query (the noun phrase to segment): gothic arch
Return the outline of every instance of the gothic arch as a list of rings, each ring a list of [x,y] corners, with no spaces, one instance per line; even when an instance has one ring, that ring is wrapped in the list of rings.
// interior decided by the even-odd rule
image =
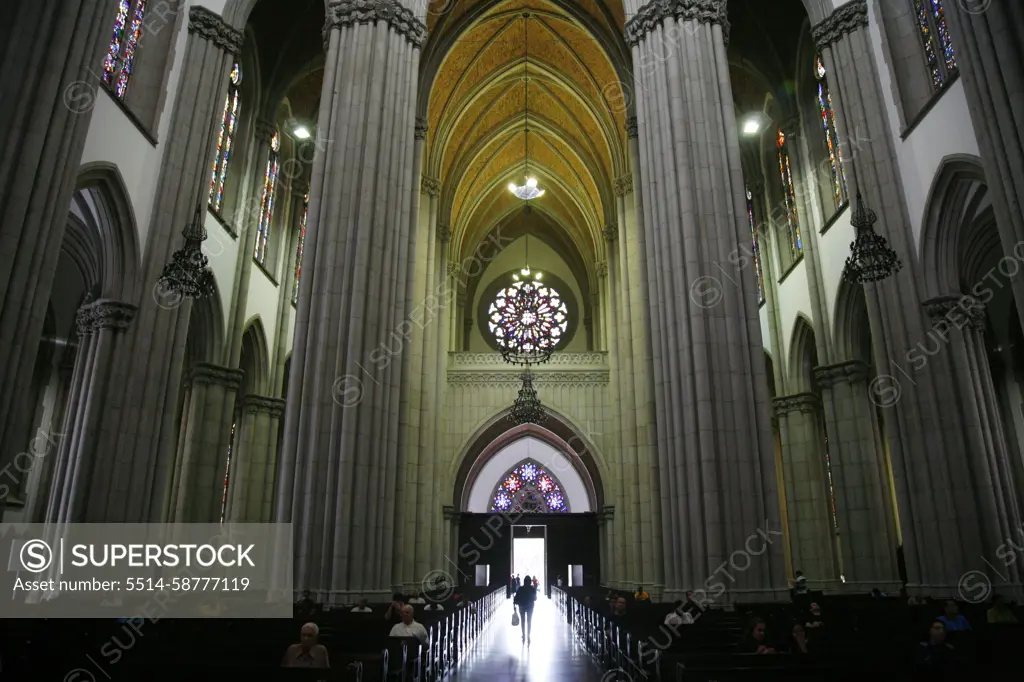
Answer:
[[[835,311],[835,320],[833,328],[834,344],[838,361],[859,360],[866,362],[869,366],[873,364],[872,334],[863,285],[850,283],[843,279],[836,294]]]
[[[186,346],[184,369],[186,373],[198,362],[218,364],[222,361],[221,356],[224,346],[225,324],[220,292],[214,279],[214,290],[210,296],[192,303]]]
[[[242,338],[242,346],[240,368],[244,374],[240,391],[240,395],[254,394],[263,396],[269,394],[269,349],[264,328],[260,316],[256,315],[247,322]]]
[[[815,336],[812,325],[801,312],[796,319],[791,337],[788,375],[790,383],[789,394],[812,392],[814,387],[813,369],[817,365]]]
[[[529,424],[514,426],[507,420],[507,411],[502,411],[490,419],[468,438],[458,457],[452,463],[450,474],[454,480],[453,504],[457,510],[463,511],[467,509],[469,495],[484,465],[492,457],[510,444],[527,437],[532,437],[549,445],[566,457],[585,485],[590,508],[598,512],[606,502],[601,473],[600,456],[592,443],[565,418],[547,407],[548,419],[544,426]]]

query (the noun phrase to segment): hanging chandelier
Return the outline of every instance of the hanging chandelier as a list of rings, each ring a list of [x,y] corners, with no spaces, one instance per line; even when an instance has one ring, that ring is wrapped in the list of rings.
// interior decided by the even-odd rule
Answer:
[[[509,420],[516,425],[531,423],[541,425],[547,420],[547,415],[532,384],[532,374],[528,367],[521,375],[522,385],[508,415]]]
[[[851,225],[856,229],[856,239],[851,245],[851,254],[846,261],[843,273],[843,278],[853,283],[861,283],[876,282],[887,278],[899,271],[902,267],[902,263],[897,254],[889,245],[886,239],[874,231],[873,226],[877,219],[875,212],[864,206],[859,190],[856,196],[856,207],[851,218]]]
[[[201,246],[208,236],[203,221],[201,202],[197,207],[192,222],[185,227],[182,233],[185,238],[185,245],[173,254],[171,262],[166,264],[158,281],[165,294],[172,294],[180,298],[204,299],[214,294],[214,274],[208,266],[208,258],[202,253]]]
[[[525,109],[524,132],[526,177],[524,185],[518,185],[513,182],[509,184],[509,190],[517,197],[522,200],[527,201],[541,197],[545,194],[545,190],[539,188],[537,178],[530,176],[529,165],[529,85],[528,68],[529,54],[528,31],[530,13],[523,13],[525,40],[524,81],[524,95]]]

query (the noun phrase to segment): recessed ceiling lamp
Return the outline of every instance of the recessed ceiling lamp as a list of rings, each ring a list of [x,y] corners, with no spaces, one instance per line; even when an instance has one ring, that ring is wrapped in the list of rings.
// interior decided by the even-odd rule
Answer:
[[[508,186],[511,193],[520,199],[527,201],[541,197],[545,194],[545,190],[538,188],[538,180],[529,173],[529,131],[528,64],[529,59],[528,42],[528,22],[530,18],[530,13],[523,13],[525,39],[524,84],[525,117],[524,122],[525,154],[526,175],[525,184],[519,185],[513,182]]]

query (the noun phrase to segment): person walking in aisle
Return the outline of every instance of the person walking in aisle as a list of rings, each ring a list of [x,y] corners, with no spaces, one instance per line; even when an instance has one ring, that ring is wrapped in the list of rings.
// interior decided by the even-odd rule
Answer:
[[[532,628],[532,615],[537,596],[537,592],[529,576],[524,576],[522,586],[518,589],[513,603],[518,607],[521,613],[520,623],[522,630],[522,641],[530,643],[530,635]]]

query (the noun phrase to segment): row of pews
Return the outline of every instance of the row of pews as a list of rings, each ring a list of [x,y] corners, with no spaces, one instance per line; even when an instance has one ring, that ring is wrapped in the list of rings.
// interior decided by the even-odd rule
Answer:
[[[609,617],[602,592],[591,588],[552,588],[552,596],[575,636],[606,671],[603,682],[754,682],[812,681],[859,682],[874,674],[889,679],[920,679],[914,666],[916,650],[926,638],[931,619],[943,614],[941,600],[914,607],[894,598],[874,599],[857,595],[817,597],[823,609],[824,627],[807,630],[811,653],[806,655],[785,652],[793,622],[804,622],[805,610],[790,603],[735,604],[731,609],[713,607],[701,612],[692,625],[664,626],[664,619],[674,606],[630,600],[628,625],[620,628]],[[972,625],[972,632],[948,632],[947,641],[956,649],[956,669],[949,669],[949,677],[991,679],[1019,668],[1019,652],[1024,650],[1024,625],[988,625],[985,605],[960,604],[960,611]],[[765,620],[768,633],[764,644],[775,647],[779,653],[765,656],[747,652],[748,625],[754,616]],[[582,603],[589,595],[591,606]]]
[[[178,679],[233,680],[250,673],[267,680],[314,680],[354,682],[439,682],[456,667],[505,596],[503,588],[466,588],[461,597],[464,607],[452,601],[442,602],[444,611],[429,611],[416,604],[415,619],[426,627],[429,641],[423,646],[416,639],[388,637],[393,624],[384,620],[388,604],[369,604],[371,613],[351,613],[348,608],[296,614],[293,619],[174,619],[118,621],[114,619],[90,620],[74,619],[0,620],[0,661],[3,679],[48,679],[84,682],[91,680],[133,681],[171,674]],[[299,640],[300,627],[310,619],[319,625],[319,642],[327,648],[331,666],[330,670],[288,669],[279,667],[286,648]]]

